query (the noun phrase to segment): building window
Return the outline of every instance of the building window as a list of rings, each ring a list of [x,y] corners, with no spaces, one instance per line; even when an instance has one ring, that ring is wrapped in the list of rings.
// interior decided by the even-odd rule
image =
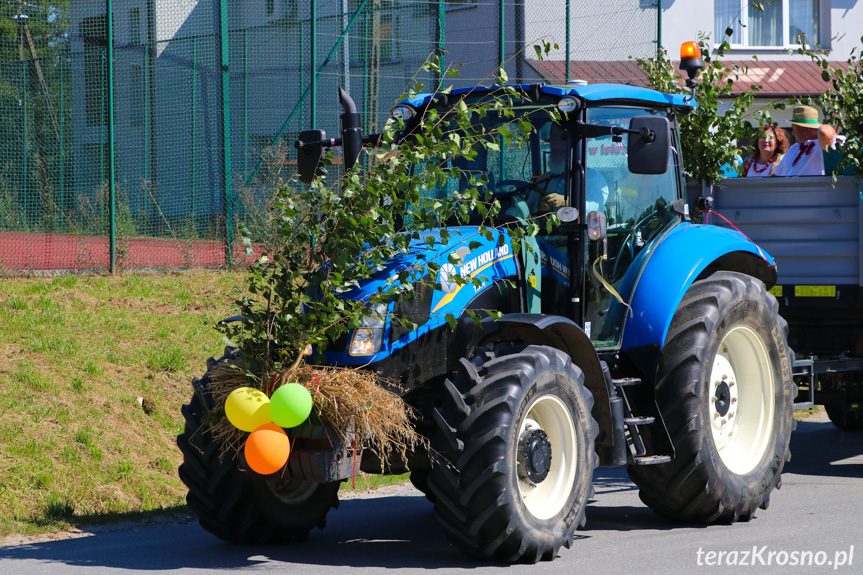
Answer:
[[[394,23],[394,18],[392,14],[381,15],[379,32],[380,42],[380,62],[391,62],[397,60],[398,56],[398,48],[396,38]]]
[[[82,21],[79,31],[84,43],[84,73],[86,125],[90,127],[106,125],[107,113],[107,100],[105,92],[106,81],[107,49],[107,20],[105,16],[86,18]]]
[[[380,13],[376,12],[369,14],[363,21],[360,34],[351,40],[352,54],[351,65],[357,66],[376,62],[380,64],[395,63],[400,59],[399,26],[398,18],[393,12],[389,11]],[[378,53],[374,54],[377,47]]]
[[[131,126],[139,126],[143,125],[144,121],[145,104],[144,75],[143,69],[141,65],[132,65],[130,71],[130,117]]]
[[[476,7],[476,0],[447,0],[445,8],[448,11],[453,10]],[[437,9],[433,7],[435,3],[431,3],[433,9]]]
[[[271,18],[274,14],[275,10],[275,0],[266,0],[266,16]]]
[[[141,43],[141,37],[140,32],[141,28],[140,9],[138,8],[130,9],[129,16],[129,45],[137,45]]]
[[[763,12],[755,7],[749,0],[715,0],[714,7],[715,25],[714,39],[717,44],[724,38],[726,29],[731,28],[733,32],[730,38],[725,38],[732,46],[757,48],[762,47],[783,48],[798,45],[800,35],[805,34],[804,41],[808,44],[823,44],[822,37],[821,14],[829,0],[775,0],[759,2],[759,6],[763,6]]]

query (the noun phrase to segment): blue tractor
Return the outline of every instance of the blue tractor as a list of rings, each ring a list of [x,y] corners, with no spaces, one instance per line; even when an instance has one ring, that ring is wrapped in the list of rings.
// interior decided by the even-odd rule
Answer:
[[[443,262],[455,251],[461,264],[444,264],[422,298],[390,303],[387,316],[409,316],[419,327],[413,331],[378,314],[326,350],[327,363],[362,367],[401,381],[401,396],[420,414],[417,429],[431,440],[428,453],[414,453],[406,464],[363,455],[360,467],[369,472],[411,472],[411,482],[426,495],[451,542],[469,555],[504,562],[548,561],[573,542],[575,528],[584,524],[596,466],[627,466],[645,504],[671,520],[703,523],[745,521],[767,504],[789,454],[795,388],[786,326],[769,291],[777,276],[773,258],[736,231],[691,223],[684,198],[685,182],[677,122],[696,105],[691,97],[628,86],[601,84],[572,86],[520,85],[517,111],[534,125],[527,145],[492,148],[465,166],[461,157],[451,161],[460,171],[481,170],[503,207],[498,217],[514,225],[533,214],[555,210],[561,224],[528,240],[528,249],[517,249],[504,231],[478,237],[476,226],[462,225],[452,236],[466,239],[438,247]],[[260,477],[229,457],[221,458],[217,442],[202,426],[210,404],[207,373],[195,385],[193,400],[183,408],[187,429],[178,439],[185,458],[179,474],[189,488],[188,502],[205,528],[226,540],[243,543],[304,539],[338,501],[338,484],[351,474],[351,449],[307,435],[295,447],[285,473]],[[342,145],[348,167],[356,159],[364,140],[351,99],[343,94],[342,138],[329,141],[321,130],[304,131],[299,143],[301,174],[310,178],[324,146]],[[425,94],[401,102],[394,111],[410,133],[427,109],[485,97],[492,88],[476,88],[434,97]],[[477,325],[463,312],[473,309],[498,310],[503,316]],[[391,269],[350,295],[362,298],[385,282]],[[428,193],[453,194],[464,182],[454,178]],[[491,114],[484,119],[490,132],[513,119]],[[554,122],[546,111],[550,105],[561,111],[563,120]],[[482,279],[475,284],[452,281],[455,276]],[[448,314],[460,319],[454,329],[446,320]]]

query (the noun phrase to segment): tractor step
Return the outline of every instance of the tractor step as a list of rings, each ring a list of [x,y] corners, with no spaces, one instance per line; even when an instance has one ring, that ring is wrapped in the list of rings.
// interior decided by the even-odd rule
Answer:
[[[637,456],[633,457],[634,464],[639,465],[653,465],[667,463],[671,461],[671,457],[666,455],[653,455],[649,456]]]
[[[651,424],[655,421],[654,417],[647,416],[645,417],[628,417],[623,420],[626,425],[644,425]]]
[[[622,378],[618,379],[613,379],[612,381],[615,387],[623,387],[639,385],[641,384],[640,378]]]

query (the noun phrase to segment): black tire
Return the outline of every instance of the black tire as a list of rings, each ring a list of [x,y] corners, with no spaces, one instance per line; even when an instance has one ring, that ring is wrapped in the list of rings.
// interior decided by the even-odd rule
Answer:
[[[845,431],[856,431],[863,430],[863,408],[840,404],[826,404],[825,409],[827,414],[832,423],[838,428]]]
[[[787,323],[777,314],[778,303],[759,280],[739,273],[720,272],[694,283],[685,295],[674,316],[659,360],[656,399],[675,446],[675,459],[663,465],[630,465],[629,475],[640,488],[640,499],[662,516],[675,520],[704,523],[749,520],[758,508],[767,508],[772,490],[780,485],[781,470],[790,457],[789,445],[793,422],[793,402],[798,390],[792,380],[792,355],[787,345]]]
[[[313,527],[324,528],[326,515],[330,508],[338,507],[338,492],[341,481],[322,484],[280,480],[276,477],[266,477],[239,467],[237,459],[219,457],[220,447],[203,423],[212,404],[208,389],[211,371],[220,362],[233,357],[236,351],[226,351],[226,355],[218,361],[208,361],[209,369],[202,379],[193,382],[195,392],[189,404],[182,407],[185,424],[185,430],[176,440],[185,460],[179,469],[179,477],[188,488],[187,504],[198,517],[202,527],[222,539],[237,544],[282,543],[292,539],[305,540]]]
[[[430,469],[417,469],[415,470],[411,470],[409,478],[412,485],[417,489],[422,492],[426,499],[433,503],[435,502],[435,498],[434,494],[429,487],[429,479]]]
[[[479,354],[471,361],[462,359],[454,381],[445,380],[443,406],[434,412],[438,430],[432,444],[435,461],[428,482],[435,499],[435,513],[450,540],[467,555],[504,562],[531,562],[554,559],[562,545],[570,547],[576,527],[585,523],[585,506],[592,495],[592,476],[598,460],[593,448],[598,428],[590,413],[594,399],[584,386],[584,375],[565,353],[552,348],[537,346],[507,346]]]

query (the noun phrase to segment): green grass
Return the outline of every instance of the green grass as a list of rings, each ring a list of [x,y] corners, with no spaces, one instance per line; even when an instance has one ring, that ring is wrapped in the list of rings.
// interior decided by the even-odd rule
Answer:
[[[230,272],[188,272],[173,274],[150,274],[103,276],[74,275],[49,278],[0,278],[0,415],[0,536],[49,532],[80,525],[146,518],[154,514],[172,514],[184,511],[186,489],[176,474],[182,458],[174,440],[183,427],[180,407],[190,399],[192,378],[203,373],[207,356],[220,356],[225,343],[212,327],[220,319],[237,314],[232,304],[244,288],[245,274]],[[359,472],[354,482],[347,480],[341,489],[363,491],[406,481],[408,476],[378,476]],[[144,397],[153,411],[146,415],[137,400]]]
[[[0,462],[0,537],[15,533],[35,533],[63,529],[76,524],[124,519],[182,509],[186,491],[175,472],[182,459],[174,440],[182,425],[181,405],[189,400],[191,378],[203,372],[207,356],[219,355],[224,345],[212,326],[221,318],[236,314],[232,303],[244,284],[244,274],[231,272],[187,272],[183,273],[104,276],[73,275],[50,278],[0,278]],[[146,398],[155,411],[146,416],[136,398]]]
[[[361,492],[382,487],[401,484],[409,480],[409,473],[398,475],[381,475],[369,474],[358,471],[356,477],[347,479],[340,487],[340,492]]]

